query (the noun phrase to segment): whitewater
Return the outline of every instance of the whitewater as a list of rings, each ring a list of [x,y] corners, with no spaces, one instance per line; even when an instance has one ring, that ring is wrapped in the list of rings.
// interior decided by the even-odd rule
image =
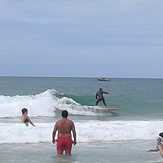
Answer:
[[[159,119],[157,120],[154,118],[150,120],[142,120],[139,118],[135,118],[135,120],[125,117],[119,115],[120,110],[114,112],[102,111],[96,110],[97,106],[92,106],[82,105],[71,98],[66,97],[64,94],[59,95],[56,89],[49,89],[45,91],[38,94],[32,95],[24,95],[8,96],[0,95],[0,129],[1,133],[0,138],[0,143],[43,143],[51,142],[51,135],[52,131],[55,121],[59,119],[61,115],[61,111],[65,109],[69,111],[69,118],[73,120],[76,126],[78,138],[78,142],[83,143],[94,142],[98,142],[102,141],[104,142],[115,141],[138,140],[146,140],[155,139],[155,138],[163,127],[163,121]],[[24,106],[29,109],[29,115],[32,120],[35,124],[36,128],[32,126],[27,127],[20,122],[21,110]]]
[[[98,81],[97,78],[67,78],[21,77],[0,77],[0,152],[1,162],[9,163],[14,161],[27,163],[30,162],[56,163],[61,162],[71,163],[82,162],[112,162],[116,163],[121,162],[158,162],[162,161],[158,153],[154,154],[150,154],[145,151],[156,147],[156,138],[163,128],[163,86],[163,79],[135,79],[117,78],[113,79],[109,82]],[[61,113],[64,109],[68,110],[69,114],[68,118],[74,121],[77,134],[77,145],[73,146],[71,158],[58,158],[56,155],[56,146],[52,142],[52,132],[55,122],[61,118]],[[109,111],[99,110],[99,107],[103,107],[103,103],[99,103],[99,106],[95,106],[95,95],[99,88],[103,88],[103,90],[111,93],[104,96],[108,107],[120,109],[114,111]],[[28,127],[21,123],[22,108],[27,108],[29,117],[37,127],[30,125]],[[26,157],[22,157],[26,153]]]

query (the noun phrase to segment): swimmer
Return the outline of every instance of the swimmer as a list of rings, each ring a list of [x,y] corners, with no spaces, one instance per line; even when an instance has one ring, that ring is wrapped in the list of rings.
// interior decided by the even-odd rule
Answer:
[[[35,127],[36,127],[33,123],[28,116],[28,109],[24,108],[22,110],[22,115],[21,120],[23,124],[24,122],[27,127],[29,123]]]

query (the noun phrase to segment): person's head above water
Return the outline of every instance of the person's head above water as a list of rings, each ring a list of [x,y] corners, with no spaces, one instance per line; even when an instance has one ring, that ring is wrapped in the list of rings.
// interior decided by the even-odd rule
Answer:
[[[24,108],[22,110],[22,114],[28,113],[28,109]]]
[[[67,118],[68,116],[68,111],[67,110],[63,110],[62,113],[62,117]]]

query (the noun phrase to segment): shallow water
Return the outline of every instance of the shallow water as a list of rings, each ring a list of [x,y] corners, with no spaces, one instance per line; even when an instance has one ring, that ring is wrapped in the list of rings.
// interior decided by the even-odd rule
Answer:
[[[29,144],[1,144],[0,147],[0,154],[1,162],[4,163],[9,163],[14,162],[18,163],[20,162],[27,163],[31,162],[32,163],[41,163],[39,162],[46,163],[92,163],[120,163],[118,162],[124,163],[128,163],[132,162],[137,163],[162,162],[163,162],[163,158],[160,156],[158,152],[154,153],[150,152],[152,153],[147,152],[147,150],[155,148],[155,142],[153,141],[117,141],[119,142],[95,143],[80,143],[73,147],[71,156],[57,156],[56,151],[55,145],[49,143]]]

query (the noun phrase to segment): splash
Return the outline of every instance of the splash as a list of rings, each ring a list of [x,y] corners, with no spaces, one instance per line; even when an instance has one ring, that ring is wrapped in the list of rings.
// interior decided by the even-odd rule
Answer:
[[[74,122],[76,127],[77,135],[77,141],[78,143],[99,142],[107,142],[120,141],[141,140],[151,140],[156,139],[159,133],[161,128],[163,128],[163,121],[104,121],[106,122],[96,120],[92,120],[90,121]],[[0,132],[1,130],[0,139],[0,144],[5,143],[37,143],[46,142],[51,143],[51,138],[52,130],[54,126],[54,123],[35,123],[36,127],[31,126],[27,127],[24,124],[20,123],[0,123]]]
[[[78,115],[86,115],[93,116],[98,114],[94,106],[83,106],[75,101],[71,98],[65,97],[60,97],[62,98],[57,97],[58,93],[55,89],[49,89],[39,94],[34,95],[18,96],[20,95],[14,96],[5,96],[1,95],[0,98],[0,116],[1,118],[8,117],[17,117],[21,116],[21,109],[26,107],[29,111],[29,116],[34,117],[42,116],[51,117],[55,116],[58,112],[60,112],[65,109],[68,110],[69,114]]]

